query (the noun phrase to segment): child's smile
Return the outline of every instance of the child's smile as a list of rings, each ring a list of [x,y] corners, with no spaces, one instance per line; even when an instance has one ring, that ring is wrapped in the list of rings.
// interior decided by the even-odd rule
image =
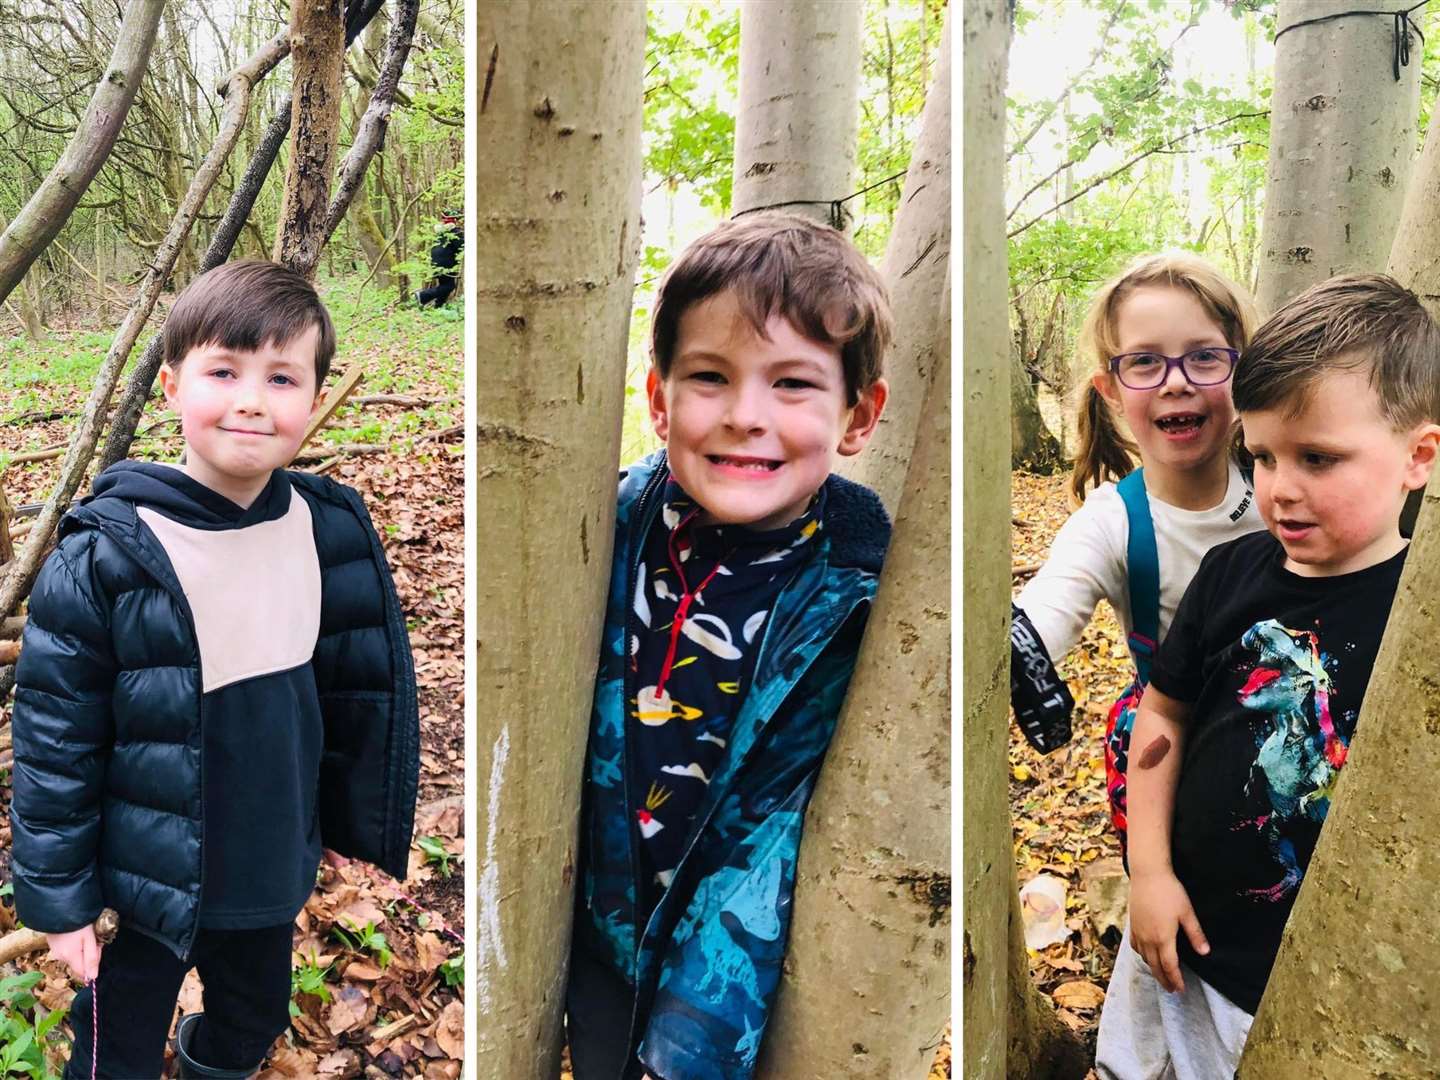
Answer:
[[[771,315],[762,337],[741,313],[733,293],[727,290],[690,307],[680,318],[674,361],[664,380],[653,370],[648,383],[653,424],[667,444],[669,465],[681,487],[703,508],[709,521],[768,529],[782,526],[802,514],[831,471],[836,454],[855,454],[865,445],[884,404],[884,381],[860,393],[856,406],[850,406],[838,347],[804,337],[783,316]]]

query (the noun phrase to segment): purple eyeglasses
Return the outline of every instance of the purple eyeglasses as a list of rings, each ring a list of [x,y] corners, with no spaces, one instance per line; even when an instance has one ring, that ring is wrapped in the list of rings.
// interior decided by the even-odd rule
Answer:
[[[1229,379],[1239,355],[1236,349],[1217,347],[1206,347],[1191,351],[1179,357],[1172,357],[1149,351],[1127,353],[1113,357],[1110,362],[1110,369],[1126,387],[1136,390],[1157,389],[1166,382],[1172,369],[1179,367],[1184,378],[1193,386],[1206,386],[1222,384]]]

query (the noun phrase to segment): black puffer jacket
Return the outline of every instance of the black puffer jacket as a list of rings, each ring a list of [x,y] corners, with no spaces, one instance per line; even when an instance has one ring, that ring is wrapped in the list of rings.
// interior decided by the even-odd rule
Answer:
[[[14,896],[18,912],[29,927],[63,933],[91,922],[105,905],[116,909],[124,921],[187,957],[197,929],[202,882],[202,682],[197,641],[189,605],[163,547],[126,499],[85,499],[61,521],[59,545],[35,582],[19,665],[13,739],[15,758],[12,818]],[[375,530],[357,492],[326,479],[295,472],[288,479],[310,507],[323,588],[319,635],[312,661],[325,729],[317,796],[322,844],[342,854],[372,862],[400,879],[406,872],[418,778],[418,715],[415,678],[403,613]]]

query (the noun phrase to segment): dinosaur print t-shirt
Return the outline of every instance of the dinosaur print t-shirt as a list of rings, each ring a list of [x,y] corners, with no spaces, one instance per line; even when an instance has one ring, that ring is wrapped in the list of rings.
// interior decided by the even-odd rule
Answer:
[[[745,699],[768,613],[780,591],[807,558],[822,527],[824,489],[802,516],[780,529],[761,531],[735,525],[701,525],[699,508],[672,478],[664,489],[662,510],[644,545],[644,557],[636,575],[632,648],[634,700],[629,703],[633,770],[630,786],[640,838],[644,910],[653,909],[684,853],[694,819],[717,768],[723,763],[735,714]]]
[[[1206,555],[1179,607],[1153,667],[1152,684],[1168,695],[1192,705],[1175,805],[1172,844],[1174,872],[1186,888],[1212,950],[1206,957],[1193,952],[1183,931],[1178,938],[1181,961],[1248,1013],[1256,1011],[1280,944],[1282,932],[1313,851],[1347,752],[1404,563],[1405,552],[1361,571],[1331,577],[1303,577],[1284,569],[1284,549],[1270,533],[1261,532],[1218,546]]]

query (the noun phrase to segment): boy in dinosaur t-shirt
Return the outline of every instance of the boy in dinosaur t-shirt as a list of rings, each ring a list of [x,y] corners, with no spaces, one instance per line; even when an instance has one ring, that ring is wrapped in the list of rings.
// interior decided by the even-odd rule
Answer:
[[[1440,443],[1440,330],[1414,295],[1385,276],[1334,277],[1293,299],[1258,331],[1236,365],[1232,392],[1254,468],[1257,505],[1268,530],[1217,546],[1204,559],[1161,646],[1135,725],[1129,779],[1131,915],[1102,1014],[1096,1066],[1101,1077],[1229,1077],[1235,1070],[1344,761],[1406,556],[1398,521],[1408,493],[1425,487]]]

